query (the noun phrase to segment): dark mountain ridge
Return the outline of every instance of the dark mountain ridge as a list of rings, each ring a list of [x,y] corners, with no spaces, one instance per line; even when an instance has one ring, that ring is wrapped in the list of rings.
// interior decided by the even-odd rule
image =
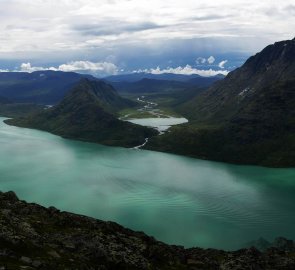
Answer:
[[[72,72],[50,71],[37,71],[32,73],[20,72],[4,72],[0,73],[0,95],[18,103],[26,103],[51,104],[55,104],[61,100],[64,96],[73,86],[76,83],[82,78],[88,78],[94,80],[96,79],[90,75],[85,75]]]
[[[295,167],[295,39],[283,41],[268,46],[259,53],[249,58],[243,66],[232,72],[224,79],[213,85],[210,89],[177,106],[178,111],[190,119],[190,123],[181,127],[174,127],[170,133],[150,141],[149,148],[179,153],[202,158],[235,163],[285,167]]]
[[[266,91],[268,87],[279,82],[295,79],[295,39],[287,41],[282,41],[268,46],[260,52],[248,59],[243,66],[229,73],[226,78],[218,82],[208,91],[185,104],[179,108],[191,112],[191,118],[202,121],[206,120],[217,121],[221,119],[228,119],[237,113],[247,104],[258,97],[262,91]]]

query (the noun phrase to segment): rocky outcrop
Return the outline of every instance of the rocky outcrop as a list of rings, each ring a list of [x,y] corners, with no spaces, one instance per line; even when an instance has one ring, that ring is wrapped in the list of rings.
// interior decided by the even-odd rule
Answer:
[[[158,241],[142,232],[136,232],[125,228],[113,222],[106,222],[83,216],[61,211],[53,207],[46,208],[33,203],[29,203],[19,200],[13,192],[0,193],[0,269],[137,269],[273,269],[295,269],[295,254],[294,250],[283,249],[277,248],[271,248],[262,253],[255,248],[244,249],[232,252],[210,249],[193,248],[185,249],[180,246],[171,246]],[[281,239],[281,243],[285,242]]]

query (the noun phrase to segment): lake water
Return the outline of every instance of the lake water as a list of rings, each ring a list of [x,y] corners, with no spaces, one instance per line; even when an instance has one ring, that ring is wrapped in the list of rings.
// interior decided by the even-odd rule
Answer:
[[[109,147],[63,139],[45,132],[8,126],[0,118],[0,191],[14,190],[20,198],[47,206],[53,205],[58,208],[106,220],[112,220],[135,230],[141,230],[167,243],[184,245],[188,247],[195,246],[234,249],[241,247],[244,243],[261,237],[271,240],[280,235],[295,239],[295,169],[273,169],[250,166],[239,166],[193,159],[169,154],[140,150]]]
[[[130,119],[126,121],[139,125],[151,127],[156,129],[161,132],[163,132],[169,129],[171,126],[186,123],[189,121],[185,118],[181,117],[172,117],[164,118],[159,117],[155,118],[148,118]]]

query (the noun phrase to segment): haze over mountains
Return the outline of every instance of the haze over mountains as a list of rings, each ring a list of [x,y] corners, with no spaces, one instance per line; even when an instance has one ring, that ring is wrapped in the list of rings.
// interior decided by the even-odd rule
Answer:
[[[64,96],[75,84],[79,82],[81,78],[87,78],[93,80],[98,80],[98,79],[90,75],[74,73],[75,72],[49,71],[36,71],[31,73],[19,72],[0,72],[0,96],[14,102],[21,103],[32,103],[50,105],[55,104],[60,101]],[[163,74],[157,75],[146,73],[133,73],[135,74],[117,75],[104,78],[104,80],[115,87],[117,91],[122,92],[136,93],[149,92],[171,92],[185,89],[193,86],[206,87],[218,80],[223,78],[223,75],[210,77],[202,77],[198,75]]]
[[[183,90],[194,87],[198,87],[198,88],[211,86],[215,82],[224,78],[223,75],[214,76],[210,77],[203,77],[195,74],[193,75],[169,74],[160,74],[158,75],[146,73],[141,73],[139,74],[134,74],[113,76],[105,78],[111,84],[121,93],[164,93],[178,91]]]
[[[106,80],[110,82],[134,82],[139,81],[145,79],[162,80],[167,81],[171,80],[173,81],[186,82],[191,81],[195,79],[199,79],[200,81],[204,81],[208,80],[208,81],[220,78],[221,79],[225,77],[224,75],[220,74],[214,76],[208,77],[204,77],[197,74],[186,75],[182,74],[164,73],[158,74],[142,72],[137,72],[135,73],[118,75],[114,75],[105,77]]]

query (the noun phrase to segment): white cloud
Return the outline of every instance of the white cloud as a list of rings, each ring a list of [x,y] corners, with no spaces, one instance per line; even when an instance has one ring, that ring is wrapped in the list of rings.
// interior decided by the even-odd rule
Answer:
[[[19,71],[26,72],[30,72],[46,70],[58,71],[71,72],[76,72],[87,73],[85,72],[93,73],[99,75],[110,75],[116,74],[118,73],[118,69],[116,65],[112,63],[108,62],[101,62],[79,61],[73,61],[68,63],[60,65],[57,67],[36,67],[31,65],[31,63],[22,63]]]
[[[205,64],[207,60],[205,59],[207,58],[199,57],[198,57],[195,62],[198,64]]]
[[[91,49],[103,47],[109,48],[112,44],[121,44],[125,42],[140,42],[156,40],[214,37],[227,38],[231,37],[235,41],[239,41],[243,37],[259,37],[256,42],[265,45],[270,41],[291,38],[295,30],[294,9],[294,0],[275,1],[271,0],[222,0],[215,1],[201,0],[187,0],[184,5],[182,1],[168,0],[164,1],[150,0],[147,5],[146,0],[100,0],[98,5],[98,0],[77,0],[73,1],[65,0],[0,0],[2,11],[0,15],[0,35],[1,39],[0,52],[5,53],[24,52],[73,51],[87,48]]]
[[[40,67],[33,67],[32,68],[31,63],[27,62],[29,63],[22,63],[20,66],[20,71],[23,72],[31,72],[45,70],[56,70],[56,68],[52,67],[48,68]]]
[[[213,64],[215,62],[215,58],[212,56],[210,56],[207,60],[209,64]]]
[[[88,61],[74,61],[69,63],[60,65],[57,70],[64,71],[89,71],[101,73],[111,74],[115,74],[119,71],[116,65],[112,63],[108,62],[98,62],[96,63]]]
[[[230,72],[227,70],[215,70],[211,69],[207,70],[202,70],[191,67],[193,66],[187,65],[183,67],[180,66],[175,68],[170,68],[170,67],[163,69],[162,69],[159,67],[158,67],[154,69],[148,69],[133,71],[137,73],[138,73],[142,72],[156,74],[171,73],[176,74],[189,75],[196,74],[201,76],[208,77],[214,76],[220,74],[227,76],[226,75]]]
[[[224,60],[222,61],[218,64],[219,68],[220,68],[224,69],[224,65],[228,62],[228,60]]]
[[[0,72],[9,72],[9,70],[7,69],[0,69]]]

